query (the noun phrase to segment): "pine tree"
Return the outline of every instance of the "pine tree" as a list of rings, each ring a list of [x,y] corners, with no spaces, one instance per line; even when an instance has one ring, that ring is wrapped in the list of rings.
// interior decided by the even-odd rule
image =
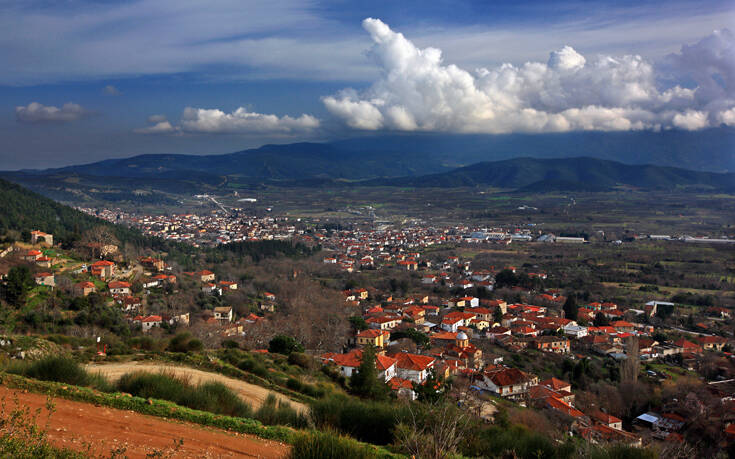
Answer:
[[[570,294],[565,302],[563,306],[564,316],[567,319],[571,320],[576,321],[578,317],[578,308],[576,298],[573,294]]]
[[[372,399],[383,399],[387,397],[388,391],[388,387],[379,377],[376,362],[377,355],[376,350],[373,346],[369,345],[363,349],[360,365],[357,370],[352,375],[350,381],[351,392],[359,396]]]

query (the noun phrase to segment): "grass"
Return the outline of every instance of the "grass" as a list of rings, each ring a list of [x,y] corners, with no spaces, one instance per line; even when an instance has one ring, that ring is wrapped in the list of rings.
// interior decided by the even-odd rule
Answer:
[[[316,431],[296,436],[292,449],[289,455],[289,459],[368,459],[388,457],[396,457],[382,450],[379,450],[374,447],[362,444],[358,444],[348,437],[344,437],[332,432],[323,432]]]
[[[269,394],[261,407],[255,412],[254,417],[265,425],[285,425],[297,428],[305,428],[310,424],[310,420],[307,414],[300,413],[287,403],[283,403],[276,398],[274,394]]]
[[[179,377],[172,374],[158,373],[135,372],[123,375],[117,383],[116,387],[119,391],[145,398],[152,398],[166,400],[194,409],[219,414],[236,417],[252,417],[252,409],[233,392],[220,382],[209,382],[198,385],[193,385],[185,378]]]
[[[8,372],[44,381],[51,381],[70,384],[80,386],[92,387],[96,389],[106,391],[111,389],[109,382],[99,374],[93,374],[87,371],[71,358],[60,356],[49,356],[40,360],[34,361],[16,361],[11,363],[7,369]]]
[[[0,383],[8,387],[40,393],[44,393],[70,400],[88,403],[123,410],[128,410],[152,416],[189,422],[205,426],[223,429],[234,432],[253,435],[294,445],[299,441],[301,436],[313,434],[313,431],[296,431],[290,428],[282,426],[266,426],[257,420],[220,415],[179,406],[171,402],[157,399],[148,399],[116,393],[104,393],[85,387],[72,386],[60,383],[30,379],[17,375],[5,373],[0,373]],[[355,451],[362,446],[375,450],[375,457],[402,457],[393,455],[385,449],[370,445],[366,445],[350,438],[340,437],[346,442],[353,443]]]
[[[73,459],[84,458],[85,455],[66,448],[59,448],[50,444],[47,437],[47,429],[39,426],[40,409],[32,412],[28,406],[21,406],[18,399],[14,398],[12,407],[8,406],[5,399],[0,407],[0,457],[7,458],[30,459]],[[49,420],[53,412],[53,406],[50,400],[46,404]]]

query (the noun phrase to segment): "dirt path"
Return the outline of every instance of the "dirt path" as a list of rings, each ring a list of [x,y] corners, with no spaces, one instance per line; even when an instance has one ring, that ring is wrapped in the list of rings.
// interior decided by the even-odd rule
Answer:
[[[57,398],[53,400],[55,411],[51,416],[48,428],[48,436],[51,443],[57,446],[87,452],[94,457],[110,457],[112,450],[125,447],[124,455],[131,458],[142,458],[151,453],[160,452],[165,457],[190,457],[211,458],[228,457],[283,458],[288,454],[289,446],[278,442],[177,421],[169,421],[133,412],[98,406]],[[33,413],[37,408],[44,408],[36,421],[39,426],[45,426],[47,417],[45,395],[31,393],[0,387],[0,399],[5,400],[7,409],[15,409],[16,396],[20,407],[29,407]],[[177,450],[172,447],[181,438],[183,442]]]
[[[180,376],[188,377],[192,383],[197,384],[204,382],[214,381],[221,382],[236,392],[255,409],[261,406],[269,394],[274,394],[280,401],[289,403],[294,408],[302,412],[308,412],[308,407],[302,403],[292,400],[281,394],[250,383],[218,374],[181,366],[169,365],[158,363],[136,362],[116,363],[92,364],[86,365],[86,369],[94,373],[98,372],[113,382],[120,378],[123,374],[136,371],[157,372],[165,371]]]

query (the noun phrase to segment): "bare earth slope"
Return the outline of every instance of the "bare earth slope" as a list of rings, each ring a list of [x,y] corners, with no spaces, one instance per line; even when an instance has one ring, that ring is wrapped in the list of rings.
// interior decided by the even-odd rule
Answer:
[[[55,445],[89,453],[92,457],[109,457],[112,450],[125,447],[124,455],[131,458],[142,458],[157,451],[165,454],[174,453],[174,457],[197,457],[210,458],[229,457],[282,458],[288,454],[289,446],[278,442],[242,434],[238,434],[176,421],[169,421],[133,412],[98,406],[58,398],[53,400],[55,411],[51,417],[48,429],[49,440]],[[41,407],[42,412],[37,421],[42,427],[46,421],[46,396],[42,394],[28,393],[0,386],[0,399],[5,400],[8,409],[13,409],[16,396],[20,406],[29,406],[32,412]],[[183,440],[183,444],[177,450],[173,449],[174,441]]]
[[[162,371],[189,378],[192,383],[197,384],[212,381],[220,382],[227,386],[240,395],[243,400],[247,402],[255,409],[261,406],[269,394],[275,395],[280,401],[289,403],[294,408],[304,413],[309,409],[302,403],[292,400],[281,394],[250,383],[218,374],[181,366],[169,365],[158,363],[134,362],[121,363],[90,364],[86,366],[87,370],[93,373],[100,373],[110,381],[116,381],[125,373],[140,371],[157,373]]]

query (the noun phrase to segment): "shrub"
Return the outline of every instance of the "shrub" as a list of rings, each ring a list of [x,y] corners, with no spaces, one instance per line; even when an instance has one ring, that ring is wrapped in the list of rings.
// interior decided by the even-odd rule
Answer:
[[[314,363],[313,359],[309,355],[299,352],[292,352],[288,357],[288,363],[298,366],[304,369],[311,369]]]
[[[307,415],[300,413],[288,404],[280,401],[273,394],[269,394],[263,404],[255,413],[255,418],[264,424],[269,425],[287,425],[296,428],[305,428],[309,423]]]
[[[252,373],[256,375],[264,378],[268,376],[268,371],[265,365],[260,362],[255,360],[251,357],[246,357],[237,364],[238,368],[244,371]]]
[[[49,356],[37,361],[31,362],[27,362],[15,363],[8,368],[8,372],[13,373],[40,380],[58,382],[80,386],[89,386],[101,390],[106,391],[110,389],[110,385],[106,379],[98,374],[92,374],[87,371],[75,361],[70,358],[61,356]]]
[[[194,409],[237,417],[252,417],[252,409],[234,393],[222,383],[214,382],[205,383],[198,386],[191,385],[187,379],[164,373],[152,373],[136,372],[123,375],[117,383],[118,390],[142,397],[166,400]]]
[[[341,395],[332,395],[312,403],[311,408],[312,418],[316,426],[321,429],[327,429],[331,428],[354,437],[359,440],[375,444],[385,445],[393,442],[393,432],[397,423],[410,420],[410,414],[407,407],[403,404],[394,404],[386,402],[381,402],[361,400]]]
[[[289,459],[342,459],[346,458],[357,459],[370,459],[382,457],[375,452],[374,447],[358,443],[353,440],[331,432],[324,432],[315,431],[302,434],[296,437],[289,455]]]
[[[300,392],[303,390],[303,384],[298,379],[294,378],[288,378],[286,385],[289,389]]]
[[[168,350],[173,352],[177,352],[184,353],[191,350],[189,346],[190,341],[194,341],[190,333],[186,332],[178,334],[171,339],[168,345]]]
[[[304,347],[297,341],[293,337],[285,335],[276,335],[269,343],[269,352],[273,353],[277,353],[285,355],[289,355],[293,352],[304,352]]]
[[[235,349],[239,348],[239,345],[237,341],[229,339],[222,341],[222,347],[226,349]]]

